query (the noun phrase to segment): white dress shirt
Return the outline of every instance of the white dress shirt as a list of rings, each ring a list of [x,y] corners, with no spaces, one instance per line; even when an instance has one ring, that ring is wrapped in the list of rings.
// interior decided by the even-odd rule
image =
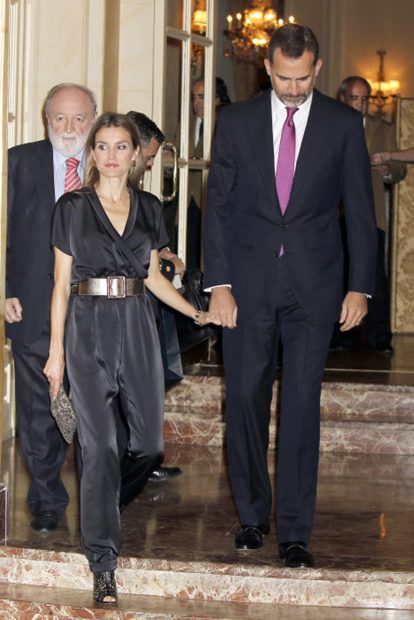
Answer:
[[[203,119],[199,117],[197,117],[195,123],[194,145],[194,147],[197,147],[200,137],[201,127]]]
[[[277,96],[273,89],[271,92],[271,102],[272,124],[273,134],[274,154],[275,168],[277,164],[282,130],[287,115],[286,106]],[[295,128],[295,167],[298,158],[308,120],[311,105],[313,97],[313,91],[305,102],[299,106],[293,117],[293,121]]]

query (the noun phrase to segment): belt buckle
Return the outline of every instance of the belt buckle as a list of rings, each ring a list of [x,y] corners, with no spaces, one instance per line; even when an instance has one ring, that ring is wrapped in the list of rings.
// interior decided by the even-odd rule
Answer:
[[[126,298],[126,280],[125,276],[107,276],[107,297],[113,299]]]

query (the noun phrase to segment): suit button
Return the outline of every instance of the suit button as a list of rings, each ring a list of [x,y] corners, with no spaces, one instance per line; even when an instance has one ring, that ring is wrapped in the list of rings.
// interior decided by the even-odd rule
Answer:
[[[48,277],[49,279],[53,279],[53,275],[50,273],[48,273]]]

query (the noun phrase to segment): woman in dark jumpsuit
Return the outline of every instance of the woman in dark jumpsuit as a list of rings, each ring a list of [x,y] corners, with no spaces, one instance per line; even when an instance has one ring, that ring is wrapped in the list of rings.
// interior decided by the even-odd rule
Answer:
[[[52,399],[56,396],[62,382],[65,357],[74,407],[78,420],[78,436],[82,454],[82,466],[80,488],[80,519],[81,543],[94,575],[94,598],[101,602],[115,602],[117,598],[114,573],[121,544],[120,516],[119,507],[121,468],[117,445],[118,400],[129,428],[128,454],[137,462],[136,475],[146,479],[163,449],[162,431],[164,402],[164,378],[158,336],[150,299],[145,292],[146,287],[164,302],[203,325],[209,321],[208,313],[200,313],[181,297],[160,271],[157,249],[167,243],[160,203],[152,194],[134,191],[142,168],[138,134],[134,123],[123,114],[105,113],[96,121],[87,142],[88,162],[84,189],[66,194],[56,204],[52,228],[52,241],[55,251],[55,284],[52,298],[50,352],[45,372],[51,386]]]

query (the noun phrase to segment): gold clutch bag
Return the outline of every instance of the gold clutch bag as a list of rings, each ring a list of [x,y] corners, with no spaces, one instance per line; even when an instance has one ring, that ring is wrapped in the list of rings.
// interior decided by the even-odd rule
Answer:
[[[61,384],[57,397],[53,400],[51,396],[51,413],[54,418],[61,433],[67,443],[71,443],[77,428],[77,419],[70,400]]]

